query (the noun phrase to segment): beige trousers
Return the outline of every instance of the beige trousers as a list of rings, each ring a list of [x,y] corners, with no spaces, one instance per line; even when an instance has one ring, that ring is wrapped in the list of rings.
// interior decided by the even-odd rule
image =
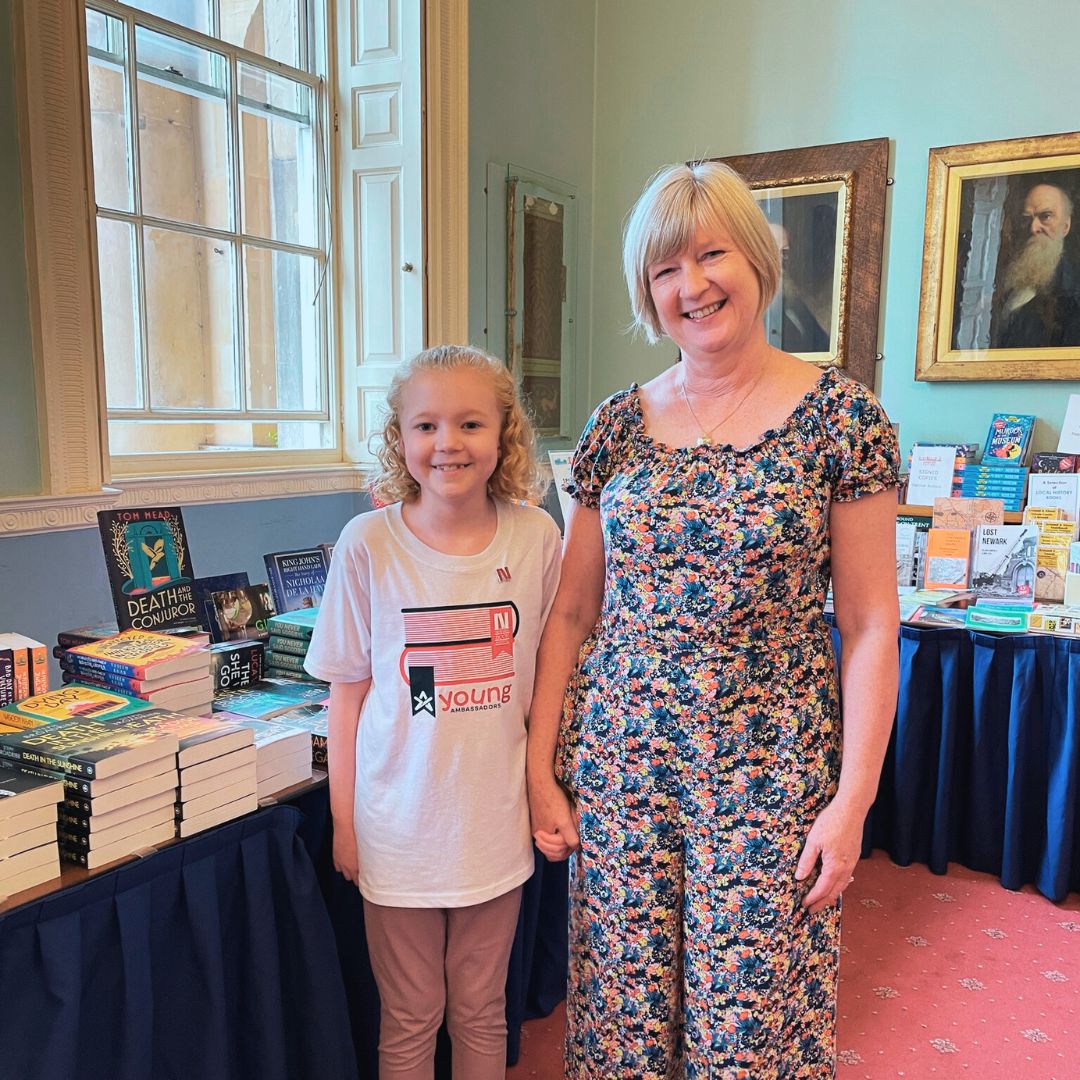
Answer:
[[[452,1042],[452,1080],[504,1080],[506,1049],[505,988],[508,962],[518,919],[522,891],[520,887],[479,905],[446,909],[386,907],[363,901],[368,949],[381,1001],[379,1080],[433,1080],[436,1036],[444,1015]]]

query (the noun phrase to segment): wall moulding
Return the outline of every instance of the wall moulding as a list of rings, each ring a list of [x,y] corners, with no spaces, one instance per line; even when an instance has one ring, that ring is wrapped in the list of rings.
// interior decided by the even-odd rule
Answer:
[[[105,487],[95,492],[61,496],[53,495],[19,497],[0,500],[0,537],[97,527],[97,511],[127,506],[193,505],[359,492],[367,490],[368,472],[354,465],[313,469],[281,469],[241,475],[200,476],[124,481],[122,487]]]

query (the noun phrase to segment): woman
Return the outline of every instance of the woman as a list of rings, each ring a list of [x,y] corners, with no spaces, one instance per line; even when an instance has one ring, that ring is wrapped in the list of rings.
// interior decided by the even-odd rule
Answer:
[[[566,1076],[576,1079],[832,1077],[840,895],[857,863],[864,817],[873,800],[896,701],[898,621],[893,552],[898,453],[888,420],[870,393],[836,371],[818,369],[767,345],[762,316],[778,285],[778,252],[766,221],[738,175],[717,162],[665,167],[648,186],[628,220],[623,260],[635,321],[652,341],[665,334],[679,347],[680,361],[649,382],[615,394],[594,412],[573,458],[562,580],[541,646],[530,724],[529,784],[534,837],[549,859],[573,852]],[[831,572],[843,657],[843,736],[830,634],[821,612]]]

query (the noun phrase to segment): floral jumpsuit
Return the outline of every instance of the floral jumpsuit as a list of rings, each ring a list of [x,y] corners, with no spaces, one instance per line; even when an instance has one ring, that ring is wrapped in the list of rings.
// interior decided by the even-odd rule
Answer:
[[[880,406],[866,389],[830,368],[784,422],[743,450],[714,444],[677,449],[655,442],[646,431],[635,385],[599,406],[578,444],[567,489],[580,503],[600,510],[606,557],[604,608],[567,694],[557,760],[557,773],[574,795],[580,817],[581,848],[572,863],[566,1076],[572,1080],[715,1080],[832,1077],[840,904],[813,917],[800,906],[810,882],[796,883],[794,872],[807,831],[835,792],[841,763],[838,688],[829,630],[821,612],[830,575],[829,503],[853,499],[897,485],[897,440]]]

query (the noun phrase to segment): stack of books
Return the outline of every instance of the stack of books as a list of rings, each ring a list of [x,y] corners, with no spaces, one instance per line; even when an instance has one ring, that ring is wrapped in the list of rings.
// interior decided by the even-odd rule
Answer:
[[[274,718],[280,722],[301,728],[310,733],[311,739],[311,758],[313,767],[326,770],[328,762],[327,746],[328,742],[328,703],[311,703],[279,714]]]
[[[63,782],[48,776],[33,775],[11,767],[0,767],[0,897],[5,897],[58,877],[60,870],[57,836],[58,805],[64,798]]]
[[[173,803],[177,781],[176,757],[178,742],[176,735],[126,729],[118,716],[111,720],[91,717],[48,723],[0,736],[0,760],[62,781],[66,795],[59,828],[60,859],[92,869],[164,842],[174,837]]]
[[[153,710],[118,722],[130,728],[138,726],[174,734],[178,740],[176,759],[178,779],[174,806],[170,808],[175,817],[177,835],[186,837],[242,816],[257,809],[254,740],[251,730],[213,718],[184,716],[160,710]]]
[[[121,691],[163,708],[197,712],[212,702],[214,690],[210,653],[201,634],[193,640],[177,635],[138,630],[128,630],[121,633],[59,650],[64,682],[95,686],[100,689]]]
[[[229,717],[229,723],[248,728],[254,739],[258,799],[262,800],[312,777],[311,735],[304,728],[277,720],[256,720],[240,717]]]
[[[1019,512],[1023,506],[1028,473],[1027,467],[1003,461],[987,463],[985,459],[983,463],[978,465],[966,464],[959,470],[960,482],[958,491],[954,487],[954,493],[965,498],[979,497],[1001,499],[1006,511]]]
[[[4,632],[0,637],[0,705],[5,705],[44,693],[49,689],[47,649],[44,644],[21,634]]]
[[[310,642],[318,613],[317,607],[291,611],[275,615],[268,620],[269,638],[266,645],[266,675],[276,676],[316,682],[304,669],[304,661]]]

